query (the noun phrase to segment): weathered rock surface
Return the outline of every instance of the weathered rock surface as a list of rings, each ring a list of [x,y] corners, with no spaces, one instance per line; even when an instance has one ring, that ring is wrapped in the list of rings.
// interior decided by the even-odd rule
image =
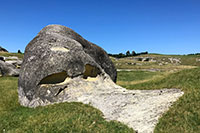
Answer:
[[[107,120],[116,120],[128,125],[128,126],[132,128],[139,133],[152,133],[155,127],[158,122],[158,120],[168,109],[177,99],[184,94],[178,89],[173,89],[151,90],[127,90],[116,85],[114,85],[109,81],[102,81],[104,85],[94,90],[95,86],[83,87],[79,90],[74,92],[79,92],[79,96],[80,95],[76,101],[86,103],[84,104],[89,104],[95,107],[103,112],[104,116]],[[80,92],[85,92],[81,94]],[[98,85],[101,83],[97,83]],[[68,90],[71,91],[73,90]]]
[[[0,56],[0,75],[5,76],[19,76],[19,73],[22,62],[22,60],[17,57],[13,56],[8,57]]]
[[[61,85],[55,85],[63,82],[68,79],[74,79],[77,77],[81,77],[82,79],[86,79],[89,77],[96,77],[99,75],[105,78],[110,78],[114,81],[116,81],[117,72],[112,62],[105,51],[101,48],[94,44],[86,40],[69,28],[64,26],[56,25],[49,25],[40,31],[36,37],[26,46],[25,53],[23,63],[21,67],[21,71],[19,79],[19,97],[21,105],[33,107],[40,105],[44,105],[47,103],[53,103],[63,101],[59,99],[67,100],[68,94],[64,95],[58,95],[59,91],[65,88],[67,84],[65,82]],[[49,93],[45,91],[50,88],[51,95],[47,96],[45,95]],[[46,101],[43,103],[39,104],[37,99],[41,99],[38,101]],[[48,85],[45,90],[44,85]]]
[[[4,47],[3,49],[0,45],[0,52],[8,52]]]

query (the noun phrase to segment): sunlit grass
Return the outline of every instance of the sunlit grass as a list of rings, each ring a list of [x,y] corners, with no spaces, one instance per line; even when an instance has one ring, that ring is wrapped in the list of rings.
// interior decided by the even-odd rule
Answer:
[[[133,85],[142,83],[157,79],[159,79],[163,77],[165,76],[163,75],[167,75],[163,72],[157,72],[141,71],[119,71],[118,74],[117,84],[126,88],[127,88],[127,85]]]
[[[24,54],[16,53],[12,53],[4,52],[0,52],[0,56],[3,56],[7,57],[11,56],[15,56],[21,59],[24,57]]]

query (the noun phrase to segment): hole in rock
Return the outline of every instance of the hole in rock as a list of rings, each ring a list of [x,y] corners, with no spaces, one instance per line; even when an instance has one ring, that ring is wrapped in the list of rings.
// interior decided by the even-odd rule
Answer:
[[[52,74],[44,78],[40,81],[39,85],[42,84],[56,84],[64,82],[65,80],[68,76],[66,72],[62,72],[58,73]]]
[[[98,74],[100,74],[100,72],[99,68],[96,67],[88,64],[85,65],[85,70],[83,74],[83,78],[86,79],[88,78],[86,77],[97,77]]]

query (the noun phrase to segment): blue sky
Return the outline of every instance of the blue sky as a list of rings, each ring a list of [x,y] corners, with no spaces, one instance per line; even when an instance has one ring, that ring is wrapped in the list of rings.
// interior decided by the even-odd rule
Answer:
[[[88,40],[102,47],[109,53],[117,53],[135,50],[137,52],[148,51],[152,53],[173,54],[184,54],[200,52],[200,0],[31,0],[0,0],[0,45],[10,51],[15,52],[19,49],[23,51],[28,43],[32,40],[43,27],[50,24],[60,24],[71,28]]]

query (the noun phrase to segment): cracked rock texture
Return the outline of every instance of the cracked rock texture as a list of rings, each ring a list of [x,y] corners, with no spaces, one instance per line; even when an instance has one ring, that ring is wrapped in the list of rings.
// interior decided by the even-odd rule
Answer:
[[[95,86],[90,84],[89,87],[81,88],[81,93],[84,89],[84,95],[81,94],[76,101],[82,102],[86,104],[89,104],[103,112],[104,116],[107,120],[116,120],[121,122],[127,125],[140,133],[152,133],[157,123],[159,118],[165,113],[172,104],[174,102],[181,96],[184,94],[183,92],[178,89],[173,89],[151,90],[126,90],[126,89],[116,85],[110,80],[106,79],[107,80],[98,80]]]

